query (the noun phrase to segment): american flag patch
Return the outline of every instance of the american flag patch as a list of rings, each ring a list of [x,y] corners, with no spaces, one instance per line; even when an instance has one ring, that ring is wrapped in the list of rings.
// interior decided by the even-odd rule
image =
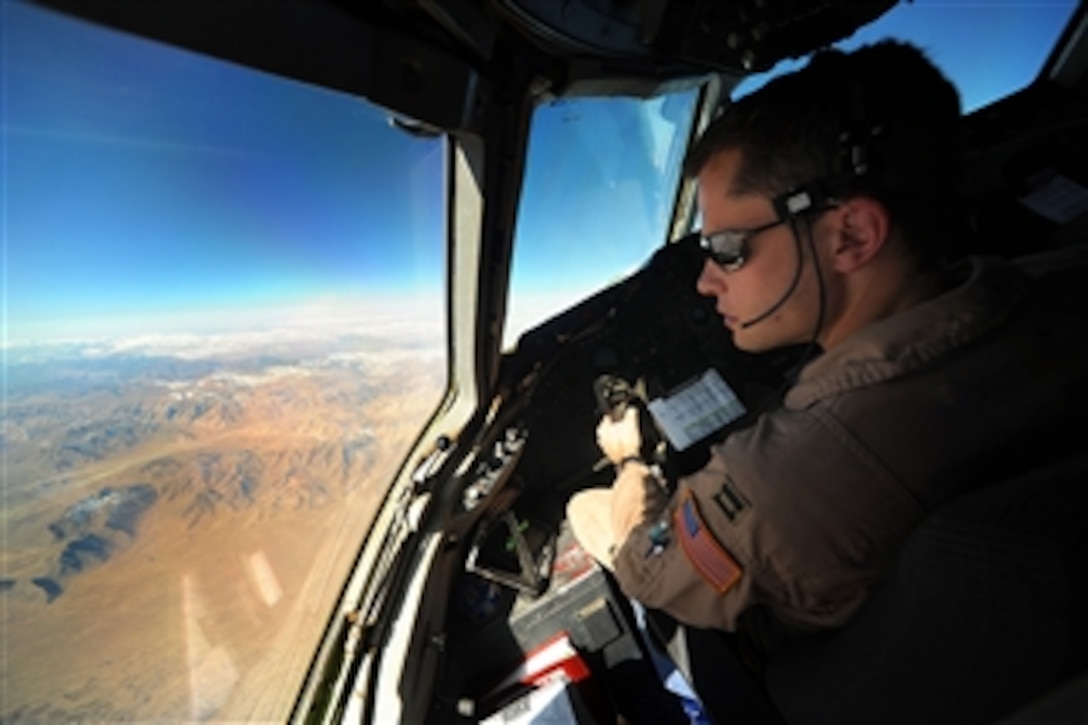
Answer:
[[[685,491],[682,503],[675,511],[675,526],[678,538],[686,555],[700,575],[719,593],[724,593],[740,579],[743,570],[732,557],[718,542],[704,524],[690,491]]]

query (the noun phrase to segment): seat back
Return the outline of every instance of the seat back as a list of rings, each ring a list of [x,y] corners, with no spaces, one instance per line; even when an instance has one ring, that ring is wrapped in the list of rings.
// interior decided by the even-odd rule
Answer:
[[[1023,706],[1084,671],[1088,662],[1088,455],[1082,454],[1062,463],[964,496],[934,513],[912,534],[891,577],[843,631],[799,642],[773,657],[767,667],[767,687],[776,706],[789,723],[990,722]]]

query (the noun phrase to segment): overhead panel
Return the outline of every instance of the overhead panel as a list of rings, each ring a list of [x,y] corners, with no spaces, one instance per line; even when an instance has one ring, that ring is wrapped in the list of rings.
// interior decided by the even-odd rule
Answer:
[[[659,0],[585,0],[562,2],[551,0],[499,0],[512,17],[527,32],[556,47],[574,54],[687,63],[695,71],[717,70],[738,73],[766,70],[782,59],[800,56],[851,35],[857,28],[874,20],[896,4],[896,0],[694,0],[682,2]]]

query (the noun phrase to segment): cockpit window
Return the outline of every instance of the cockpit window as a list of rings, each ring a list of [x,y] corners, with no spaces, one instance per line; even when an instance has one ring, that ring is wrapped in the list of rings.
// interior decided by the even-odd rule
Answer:
[[[382,112],[360,100],[136,39],[19,3],[2,3],[4,113],[3,410],[0,432],[2,515],[3,721],[283,721],[287,716],[374,511],[446,385],[444,140],[415,138],[391,127]]]
[[[647,100],[564,99],[537,108],[533,121],[530,148],[515,244],[504,346],[510,347],[522,332],[631,271],[662,243],[678,177],[678,166],[691,126],[695,95],[691,91]],[[1076,0],[1030,3],[1008,0],[980,3],[951,3],[934,0],[903,2],[836,45],[848,49],[890,37],[912,42],[923,48],[960,89],[964,112],[970,112],[1025,87],[1036,78],[1077,6]],[[777,75],[802,66],[808,58],[785,60],[769,71],[744,78],[729,93],[735,99],[750,93]]]
[[[690,136],[699,90],[691,89],[645,99],[589,98],[563,99],[538,107],[533,117],[528,158],[515,239],[508,314],[504,340],[507,347],[516,342],[520,333],[633,271],[665,242],[680,177],[680,164]]]
[[[943,0],[913,0],[898,3],[884,15],[835,45],[847,50],[889,37],[914,43],[923,49],[960,90],[963,110],[968,113],[1024,88],[1036,78],[1077,6],[1077,0],[1048,0],[1044,2],[1024,2],[1020,0],[990,0],[986,2],[947,2]],[[751,76],[737,85],[732,94],[734,100],[753,91],[775,76],[800,67],[806,59],[784,61],[768,72]]]

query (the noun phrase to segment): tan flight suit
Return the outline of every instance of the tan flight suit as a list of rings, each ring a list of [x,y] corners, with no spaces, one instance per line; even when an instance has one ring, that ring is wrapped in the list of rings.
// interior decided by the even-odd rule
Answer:
[[[839,627],[857,611],[873,586],[888,573],[904,540],[927,512],[972,487],[1002,480],[1050,455],[1042,450],[1083,440],[1086,369],[1084,307],[1070,308],[1059,292],[1033,283],[1010,264],[977,258],[962,268],[960,286],[860,331],[806,367],[780,407],[715,447],[707,467],[681,480],[671,501],[641,462],[623,466],[612,489],[591,489],[573,497],[568,507],[572,528],[588,550],[612,568],[624,593],[693,626],[736,630],[740,613],[753,605],[764,604],[787,632]],[[1056,425],[1063,420],[1080,420],[1074,427]]]

